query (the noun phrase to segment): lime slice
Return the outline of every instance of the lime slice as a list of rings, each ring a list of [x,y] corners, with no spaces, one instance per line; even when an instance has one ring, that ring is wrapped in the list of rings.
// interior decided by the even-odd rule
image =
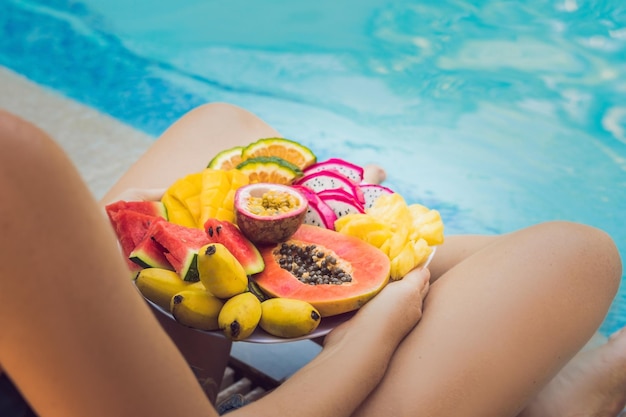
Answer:
[[[215,156],[209,163],[207,167],[209,168],[226,170],[233,169],[242,161],[242,154],[243,146],[237,146],[232,148],[222,151]]]
[[[302,171],[295,165],[279,157],[271,156],[260,156],[247,159],[240,163],[236,168],[248,176],[250,183],[257,183],[261,182],[283,184],[291,184],[294,180],[302,175]]]
[[[302,170],[316,162],[316,156],[309,148],[295,141],[283,138],[267,138],[260,139],[244,148],[241,155],[243,160],[262,156],[271,157],[278,157],[295,165]]]

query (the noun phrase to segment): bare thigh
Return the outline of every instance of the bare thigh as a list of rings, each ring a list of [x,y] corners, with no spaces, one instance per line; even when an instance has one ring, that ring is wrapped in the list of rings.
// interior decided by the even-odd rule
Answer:
[[[119,180],[108,192],[101,201],[105,204],[112,201],[120,194],[129,188],[165,188],[184,175],[199,171],[206,167],[211,158],[221,151],[236,146],[246,145],[260,138],[278,136],[279,133],[252,113],[233,105],[221,103],[210,103],[193,109],[182,117],[163,133],[150,148]]]
[[[441,276],[433,284],[426,300],[423,319],[398,349],[383,381],[356,414],[360,416],[403,415],[442,416],[513,416],[580,350],[602,322],[619,285],[622,270],[618,252],[608,236],[594,228],[565,222],[556,222],[538,225],[504,236],[482,240],[464,252],[462,239],[451,242],[450,250],[441,249],[442,259],[432,267],[439,270]]]

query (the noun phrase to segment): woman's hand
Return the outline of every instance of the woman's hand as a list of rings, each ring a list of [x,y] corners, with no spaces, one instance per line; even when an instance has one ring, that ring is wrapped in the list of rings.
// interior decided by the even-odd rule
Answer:
[[[389,283],[380,293],[359,310],[355,317],[335,329],[324,339],[323,346],[328,347],[339,342],[344,338],[350,338],[354,334],[363,332],[374,333],[382,333],[389,343],[399,343],[404,337],[418,322],[422,316],[423,301],[429,290],[430,271],[424,267],[412,271],[401,280]]]
[[[326,338],[322,352],[315,358],[270,394],[243,408],[235,411],[233,415],[261,417],[277,415],[290,415],[304,417],[326,416],[341,417],[351,416],[354,411],[380,382],[397,347],[407,333],[413,329],[422,316],[422,306],[429,287],[429,271],[425,269],[411,271],[401,280],[389,284],[375,297],[359,310],[355,317],[333,330]]]

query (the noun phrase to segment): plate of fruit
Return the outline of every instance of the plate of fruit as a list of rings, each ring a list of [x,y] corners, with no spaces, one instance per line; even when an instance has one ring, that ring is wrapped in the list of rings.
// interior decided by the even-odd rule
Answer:
[[[348,319],[391,280],[398,280],[415,267],[427,267],[443,237],[443,223],[439,212],[417,203],[408,204],[400,194],[382,185],[365,183],[363,167],[337,157],[319,161],[310,149],[295,141],[282,138],[263,138],[247,146],[228,149],[215,156],[204,170],[190,174],[174,182],[158,201],[117,201],[105,207],[134,283],[145,299],[162,313],[183,325],[236,341],[274,343],[322,337]]]

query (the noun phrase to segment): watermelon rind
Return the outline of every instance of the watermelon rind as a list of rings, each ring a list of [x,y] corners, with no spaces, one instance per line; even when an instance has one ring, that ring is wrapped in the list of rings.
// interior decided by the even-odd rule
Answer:
[[[203,246],[209,242],[206,234],[202,229],[186,227],[168,222],[158,222],[153,225],[148,232],[150,237],[163,247],[165,256],[176,272],[180,275],[183,280],[191,282],[195,282],[199,280],[199,275],[197,267],[197,260],[198,250]]]
[[[165,253],[165,249],[153,239],[149,235],[141,241],[129,255],[129,259],[136,264],[143,268],[160,268],[162,269],[175,270],[168,260]]]
[[[191,282],[197,282],[200,280],[199,276],[199,272],[197,266],[198,250],[189,249],[187,255],[182,259],[177,259],[169,254],[165,254],[169,261],[179,262],[179,266],[177,270],[178,273],[184,281]]]

